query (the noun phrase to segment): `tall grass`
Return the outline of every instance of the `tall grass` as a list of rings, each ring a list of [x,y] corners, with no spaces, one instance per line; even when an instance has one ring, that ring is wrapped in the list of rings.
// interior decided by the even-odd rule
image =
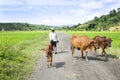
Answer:
[[[48,39],[48,32],[46,31],[29,31],[25,32],[21,31],[23,32],[0,32],[0,80],[26,80],[30,74],[32,70],[32,68],[34,64],[34,63],[40,55],[40,49],[47,43]]]
[[[4,32],[0,32],[0,41],[2,38],[3,42],[5,40],[10,40],[10,43],[8,44],[14,44],[24,40],[27,40],[28,38],[28,40],[31,39],[32,39],[40,35],[41,34],[47,32],[45,31],[12,31],[14,32],[8,31],[2,31]]]
[[[99,35],[100,36],[106,36],[107,38],[111,38],[113,40],[112,43],[112,47],[109,47],[107,50],[108,54],[114,55],[120,59],[120,31],[118,32],[106,32],[108,31],[104,32],[97,32],[83,31],[68,31],[66,32],[72,35],[73,34],[81,35],[85,35],[91,38],[91,39],[95,36]]]

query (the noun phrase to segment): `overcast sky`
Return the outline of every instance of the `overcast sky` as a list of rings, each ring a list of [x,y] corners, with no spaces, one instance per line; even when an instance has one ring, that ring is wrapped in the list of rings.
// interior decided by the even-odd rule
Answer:
[[[56,25],[67,25],[74,24],[83,23],[92,19],[96,16],[98,17],[104,14],[104,15],[109,13],[111,10],[115,9],[120,8],[120,0],[0,0],[0,22],[22,22],[35,24],[39,24]]]

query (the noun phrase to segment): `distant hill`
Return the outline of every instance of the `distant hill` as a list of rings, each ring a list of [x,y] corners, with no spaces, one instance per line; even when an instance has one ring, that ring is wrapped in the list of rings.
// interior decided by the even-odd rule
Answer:
[[[83,24],[80,24],[80,23],[76,25],[68,27],[65,28],[69,29],[68,28],[72,30],[81,30],[92,31],[90,30],[97,31],[95,30],[99,31],[103,31],[116,30],[120,30],[120,8],[117,8],[117,10],[114,9],[110,11],[107,15],[103,15],[99,17],[95,16],[94,19],[87,22]],[[112,28],[113,27],[115,28]]]
[[[54,26],[42,25],[38,25],[26,23],[0,23],[0,31],[16,31],[14,30],[22,31],[35,30],[47,30],[51,28],[49,27],[56,27]]]

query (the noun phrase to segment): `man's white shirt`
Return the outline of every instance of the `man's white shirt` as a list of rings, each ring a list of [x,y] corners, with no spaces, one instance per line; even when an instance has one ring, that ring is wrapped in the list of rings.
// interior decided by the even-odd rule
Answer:
[[[56,32],[50,32],[49,35],[49,39],[54,41],[58,41]]]

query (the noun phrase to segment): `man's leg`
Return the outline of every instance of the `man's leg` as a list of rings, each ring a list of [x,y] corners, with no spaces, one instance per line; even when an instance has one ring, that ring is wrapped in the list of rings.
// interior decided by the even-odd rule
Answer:
[[[54,43],[52,39],[50,42],[50,46],[51,44],[53,48]]]
[[[57,54],[57,42],[53,42],[53,49],[55,54]]]

